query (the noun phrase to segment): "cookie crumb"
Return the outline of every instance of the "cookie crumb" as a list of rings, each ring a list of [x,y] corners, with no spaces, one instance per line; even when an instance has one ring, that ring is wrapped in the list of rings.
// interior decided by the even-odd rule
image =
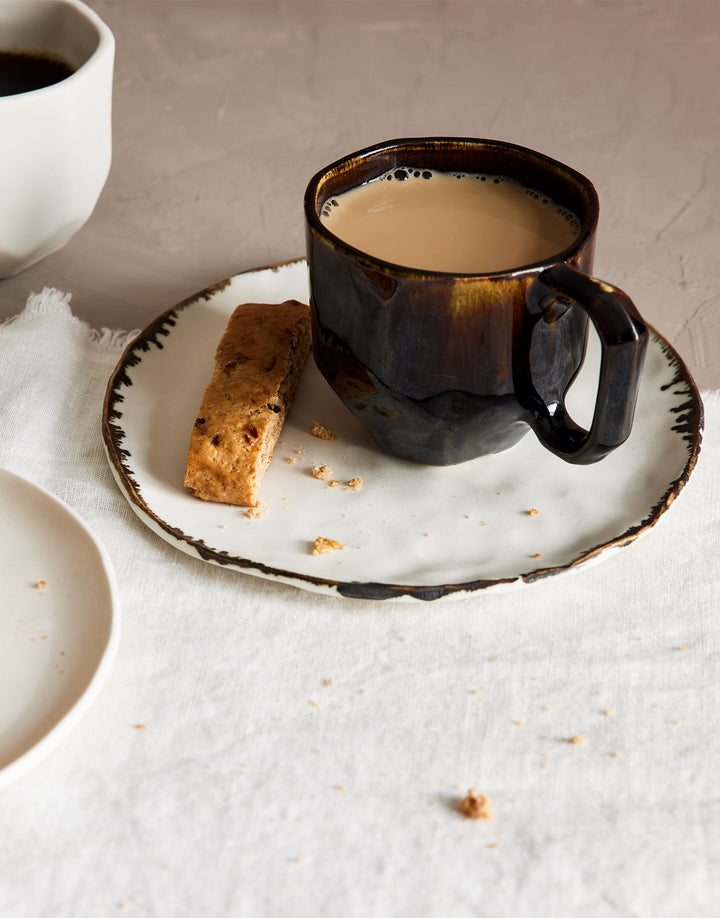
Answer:
[[[326,427],[315,420],[310,427],[310,433],[317,438],[330,441],[335,439],[335,435]]]
[[[476,789],[471,789],[463,799],[459,802],[458,807],[459,811],[467,818],[472,819],[488,819],[492,818],[492,811],[490,803],[487,797],[478,793]]]
[[[347,485],[352,488],[357,488],[361,486],[364,480],[360,477],[354,477],[346,482]]]
[[[331,488],[335,488],[339,486],[340,484],[339,480],[334,479],[329,481],[327,487]]]
[[[138,723],[134,725],[135,729],[140,730],[145,730],[147,726],[143,723]]]
[[[586,741],[582,734],[575,734],[567,741],[571,744],[578,745],[582,744]]]
[[[267,514],[267,509],[263,503],[259,502],[256,506],[248,508],[244,514],[246,518],[251,519],[258,519],[263,517]]]
[[[324,464],[317,466],[312,466],[311,473],[314,478],[320,480],[328,480],[332,474],[332,470],[330,466]]]
[[[286,457],[284,461],[288,464],[295,464],[296,460],[296,457],[292,456],[288,457]]]
[[[344,545],[338,541],[327,537],[317,537],[314,542],[312,550],[312,554],[315,555],[326,553],[338,550],[343,550],[347,548],[347,545]]]
[[[539,511],[535,508],[530,508],[527,512],[527,514],[531,516],[535,516],[538,515]]]
[[[611,717],[615,715],[615,710],[611,708],[610,708],[603,711],[604,716]]]
[[[46,588],[48,583],[44,580],[40,580],[33,585],[35,589],[41,590]]]

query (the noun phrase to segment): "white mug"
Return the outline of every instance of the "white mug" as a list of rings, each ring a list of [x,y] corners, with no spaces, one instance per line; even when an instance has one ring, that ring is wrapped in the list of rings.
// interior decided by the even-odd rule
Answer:
[[[75,72],[59,82],[34,90],[0,97],[0,278],[16,274],[63,246],[88,221],[105,183],[110,169],[112,141],[111,122],[114,37],[105,23],[80,0],[0,0],[0,51],[39,52],[65,60]]]

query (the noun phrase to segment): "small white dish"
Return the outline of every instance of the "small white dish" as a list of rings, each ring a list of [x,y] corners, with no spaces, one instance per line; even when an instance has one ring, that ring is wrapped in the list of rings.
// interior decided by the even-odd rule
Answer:
[[[43,759],[72,729],[95,698],[111,668],[119,640],[119,610],[115,580],[107,554],[85,524],[69,507],[45,490],[8,471],[0,469],[0,594],[2,598],[0,613],[0,789]]]
[[[572,467],[545,450],[531,433],[510,450],[452,467],[432,468],[392,458],[379,451],[363,426],[346,410],[309,359],[261,492],[267,515],[249,520],[242,508],[198,501],[183,486],[188,441],[201,399],[212,374],[215,349],[234,307],[243,302],[279,302],[291,298],[308,301],[307,264],[302,260],[246,272],[211,287],[158,317],[127,349],[108,384],[103,425],[106,453],[119,486],[142,521],[168,542],[198,558],[252,574],[343,597],[398,600],[461,597],[487,589],[516,588],[606,557],[651,531],[685,485],[698,459],[704,413],[697,389],[678,354],[655,330],[651,334],[633,431],[627,442],[600,463]],[[588,424],[588,409],[594,402],[599,350],[593,341],[567,404],[578,422]],[[338,540],[345,549],[313,556],[311,548],[317,536]],[[331,443],[309,435],[311,422],[320,421],[337,435]],[[330,465],[337,487],[311,476],[315,465]],[[361,477],[359,488],[346,484]]]

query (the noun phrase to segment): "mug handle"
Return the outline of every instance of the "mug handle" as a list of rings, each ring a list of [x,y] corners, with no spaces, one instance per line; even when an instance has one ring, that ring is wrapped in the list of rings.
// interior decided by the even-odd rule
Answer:
[[[544,446],[566,461],[575,464],[589,464],[599,460],[626,440],[632,427],[641,374],[648,338],[647,326],[629,297],[616,287],[586,275],[562,262],[544,270],[529,291],[528,306],[535,322],[542,319],[553,322],[553,312],[562,314],[570,305],[578,306],[587,314],[599,336],[602,348],[599,378],[594,412],[590,429],[586,430],[575,423],[569,415],[561,398],[552,412],[536,392],[534,399],[536,416],[531,426]]]

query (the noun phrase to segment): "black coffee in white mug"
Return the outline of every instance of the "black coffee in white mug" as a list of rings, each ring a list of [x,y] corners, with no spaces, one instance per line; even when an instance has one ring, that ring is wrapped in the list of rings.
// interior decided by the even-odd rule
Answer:
[[[35,91],[56,84],[72,74],[76,69],[60,56],[39,51],[8,49],[0,49],[0,96],[7,96]]]

